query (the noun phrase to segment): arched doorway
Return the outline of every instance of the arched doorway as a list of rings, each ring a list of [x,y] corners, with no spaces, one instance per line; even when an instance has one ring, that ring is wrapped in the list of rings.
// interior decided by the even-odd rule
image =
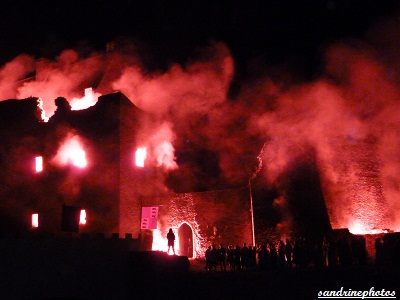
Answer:
[[[193,233],[191,228],[187,223],[183,223],[179,228],[178,230],[179,242],[179,254],[182,256],[186,256],[190,258],[194,257],[193,256]]]

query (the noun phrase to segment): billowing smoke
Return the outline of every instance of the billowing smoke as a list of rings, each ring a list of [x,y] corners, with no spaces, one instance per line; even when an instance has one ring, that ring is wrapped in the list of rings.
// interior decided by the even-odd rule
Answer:
[[[77,52],[69,49],[64,51],[53,61],[45,59],[38,60],[36,63],[36,75],[35,80],[28,80],[18,87],[16,94],[16,98],[21,99],[36,95],[42,99],[44,103],[44,108],[47,117],[51,117],[56,108],[53,100],[60,96],[70,99],[77,97],[82,97],[85,88],[89,88],[92,81],[101,72],[104,67],[104,63],[101,57],[97,53],[80,60]]]
[[[59,149],[57,153],[53,159],[55,164],[63,166],[70,164],[74,165],[78,167],[83,168],[87,166],[86,154],[82,146],[78,135],[69,134],[65,139]]]
[[[373,27],[367,41],[344,41],[330,45],[322,56],[326,60],[318,79],[305,83],[293,83],[282,74],[281,78],[265,75],[239,82],[240,88],[233,98],[229,96],[235,74],[235,61],[229,49],[224,43],[213,43],[197,52],[186,64],[173,64],[165,70],[148,70],[134,46],[124,45],[132,51],[120,51],[117,46],[112,53],[96,53],[82,59],[74,50],[65,50],[55,61],[41,60],[36,62],[36,78],[14,86],[16,82],[33,70],[33,59],[22,55],[4,66],[0,74],[1,86],[0,94],[4,98],[37,96],[43,99],[49,117],[55,110],[54,99],[60,96],[70,99],[82,96],[83,89],[93,86],[95,92],[100,93],[118,90],[125,94],[136,106],[156,116],[162,125],[149,142],[155,153],[168,153],[157,162],[170,169],[176,169],[174,147],[184,148],[186,144],[215,153],[222,179],[234,184],[246,182],[260,165],[257,157],[261,150],[262,169],[258,176],[263,175],[268,186],[279,185],[287,173],[312,152],[319,174],[330,217],[334,227],[347,227],[364,232],[379,228],[400,229],[400,202],[400,124],[398,120],[399,105],[400,62],[397,56],[400,45],[393,42],[400,40],[400,33],[396,31],[397,25],[390,32],[386,23],[392,24],[393,20]],[[14,89],[2,88],[10,83]]]
[[[17,91],[18,87],[22,84],[20,81],[26,78],[29,74],[34,72],[35,68],[35,61],[33,57],[23,54],[18,56],[11,61],[5,64],[0,70],[0,99],[4,100],[16,98]]]
[[[170,124],[164,122],[157,131],[150,138],[150,142],[152,146],[154,156],[157,162],[157,166],[161,166],[168,170],[176,169],[178,166],[176,163],[176,158],[174,154],[174,149],[173,145],[174,137]]]
[[[185,68],[177,64],[170,67],[167,72],[161,73],[144,74],[138,66],[131,66],[126,68],[119,79],[114,82],[113,87],[123,93],[139,107],[146,111],[159,115],[164,115],[172,112],[177,116],[184,118],[191,114],[195,113],[206,114],[214,107],[226,101],[227,93],[234,71],[233,60],[226,46],[222,44],[214,44],[207,49],[203,50],[201,61],[196,61],[191,63]]]
[[[331,219],[335,227],[347,227],[354,232],[369,232],[386,228],[398,230],[400,221],[396,217],[399,207],[398,198],[399,194],[398,159],[400,126],[396,116],[399,110],[399,90],[390,74],[390,67],[377,58],[377,52],[372,46],[359,43],[352,44],[346,43],[334,45],[328,48],[326,54],[326,67],[322,78],[311,83],[294,86],[277,94],[275,89],[264,95],[266,99],[273,99],[273,109],[262,113],[254,121],[254,127],[259,129],[263,135],[269,138],[263,154],[265,166],[264,174],[269,184],[274,184],[300,159],[307,156],[311,148],[316,153],[317,163]]]

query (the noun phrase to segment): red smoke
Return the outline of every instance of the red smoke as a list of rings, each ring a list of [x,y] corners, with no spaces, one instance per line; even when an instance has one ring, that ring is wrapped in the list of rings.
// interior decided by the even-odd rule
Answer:
[[[17,89],[24,83],[20,81],[24,79],[35,70],[35,61],[33,57],[26,55],[19,55],[11,61],[7,63],[1,68],[0,73],[0,99],[6,100],[7,99],[15,99],[17,95]]]
[[[394,230],[400,230],[400,221],[397,216],[399,211],[399,176],[398,172],[399,162],[395,157],[399,157],[400,127],[397,118],[399,107],[399,88],[389,75],[390,68],[377,59],[373,48],[362,45],[353,46],[342,44],[329,47],[326,56],[326,67],[324,77],[309,84],[294,86],[287,90],[282,90],[278,96],[274,96],[275,109],[262,113],[254,122],[254,127],[270,138],[263,154],[265,175],[269,183],[274,183],[299,157],[306,156],[310,146],[316,151],[318,166],[333,227],[346,227],[355,232],[373,232],[388,228]]]
[[[62,96],[70,100],[75,97],[79,98],[83,97],[84,88],[90,88],[94,77],[98,76],[104,67],[104,63],[101,57],[96,54],[86,58],[80,59],[74,50],[65,50],[53,61],[42,59],[36,61],[36,78],[33,80],[28,80],[22,83],[15,91],[15,98],[23,99],[37,94],[44,102],[44,108],[47,117],[51,117],[56,108],[54,101],[57,97]]]
[[[227,46],[222,43],[214,43],[198,52],[197,57],[184,66],[173,63],[168,70],[148,72],[144,67],[133,45],[125,44],[131,51],[120,51],[117,46],[113,52],[97,53],[81,59],[74,50],[65,50],[55,61],[47,60],[36,61],[36,76],[34,80],[19,81],[34,70],[34,58],[22,55],[3,66],[0,72],[0,98],[23,98],[34,96],[42,98],[47,116],[51,116],[55,110],[54,99],[60,96],[70,99],[82,97],[85,88],[91,87],[99,94],[118,90],[125,94],[136,106],[157,116],[162,122],[163,138],[161,142],[156,132],[139,132],[140,145],[154,150],[153,160],[165,145],[172,156],[164,156],[159,163],[169,169],[177,167],[173,151],[175,144],[188,140],[216,152],[224,178],[233,183],[243,182],[250,177],[258,163],[257,156],[263,148],[261,173],[269,185],[277,184],[277,179],[285,174],[297,160],[307,155],[310,148],[314,150],[328,209],[334,227],[358,228],[365,232],[379,228],[400,229],[400,124],[398,120],[399,108],[400,61],[397,56],[400,45],[393,42],[400,40],[400,33],[395,30],[387,31],[386,23],[396,22],[389,20],[372,28],[367,41],[346,41],[330,45],[324,53],[325,65],[320,77],[312,82],[291,84],[290,79],[277,80],[272,75],[240,81],[241,90],[233,100],[227,95],[235,75],[234,60]],[[176,135],[184,138],[176,141]]]

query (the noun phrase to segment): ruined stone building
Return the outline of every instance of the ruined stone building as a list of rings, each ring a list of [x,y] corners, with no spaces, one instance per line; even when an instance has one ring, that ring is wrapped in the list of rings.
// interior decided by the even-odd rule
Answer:
[[[32,232],[48,232],[56,235],[99,234],[124,236],[128,234],[135,238],[142,237],[147,249],[166,250],[165,236],[169,228],[173,228],[177,236],[176,247],[181,253],[190,257],[202,256],[208,244],[234,244],[253,243],[249,191],[247,187],[236,189],[177,194],[170,191],[165,183],[165,172],[154,157],[148,156],[144,165],[138,166],[135,162],[135,153],[160,125],[153,117],[137,108],[122,94],[117,92],[99,97],[95,105],[86,109],[73,111],[65,98],[56,98],[57,111],[46,123],[41,119],[40,98],[0,101],[0,157],[1,161],[0,210],[0,236],[24,236]],[[150,229],[142,224],[142,207],[157,207],[156,229]]]

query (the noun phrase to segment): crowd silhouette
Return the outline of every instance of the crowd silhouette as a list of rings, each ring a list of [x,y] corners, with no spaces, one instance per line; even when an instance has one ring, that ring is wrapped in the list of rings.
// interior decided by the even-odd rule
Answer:
[[[360,236],[356,236],[346,237],[342,236],[335,239],[330,239],[324,238],[320,243],[310,243],[304,238],[287,239],[276,242],[267,242],[254,246],[245,244],[241,245],[229,245],[226,247],[222,244],[217,246],[213,244],[209,246],[205,253],[205,269],[208,271],[233,271],[264,270],[284,268],[290,269],[311,267],[329,267],[342,266],[363,265],[367,264],[367,255],[365,239]],[[389,253],[397,253],[396,257],[399,256],[399,243],[393,243],[396,247],[386,245],[381,238],[377,238],[375,242],[375,254],[374,264],[383,266],[390,256],[392,263],[397,261]]]

